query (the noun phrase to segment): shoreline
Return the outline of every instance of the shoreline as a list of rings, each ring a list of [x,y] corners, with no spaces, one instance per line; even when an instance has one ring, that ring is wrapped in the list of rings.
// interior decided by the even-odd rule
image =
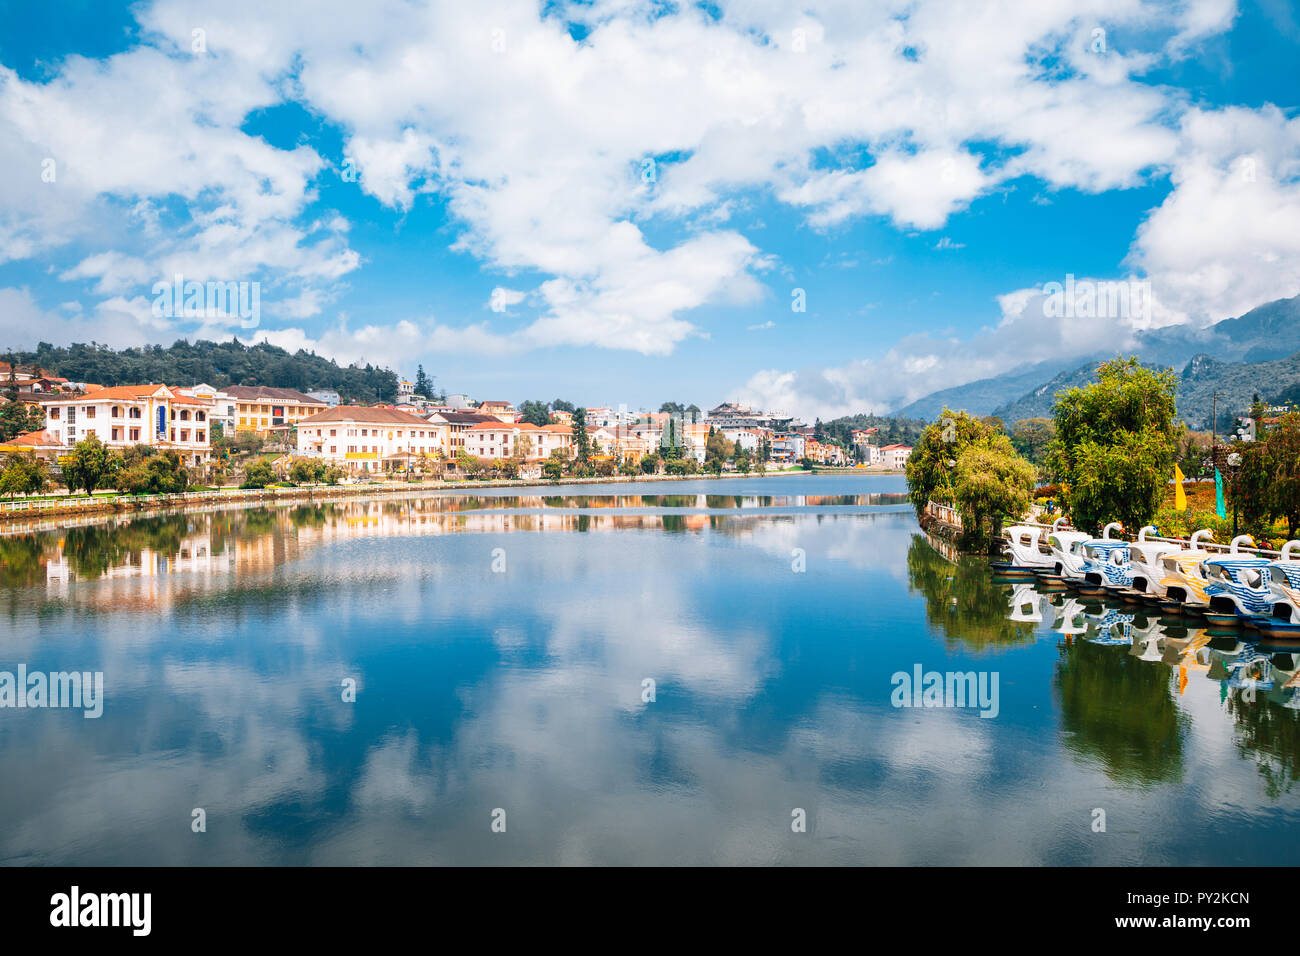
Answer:
[[[819,469],[814,471],[790,470],[743,474],[721,474],[610,476],[551,479],[501,479],[482,481],[387,482],[346,485],[307,485],[294,487],[249,489],[227,488],[167,495],[42,498],[0,502],[0,530],[8,523],[39,518],[128,515],[182,508],[197,504],[249,504],[325,500],[365,496],[408,495],[419,492],[472,492],[477,489],[498,488],[550,488],[574,485],[629,484],[643,482],[717,481],[796,476],[822,477],[852,475],[878,477],[903,475],[900,471],[844,469]]]

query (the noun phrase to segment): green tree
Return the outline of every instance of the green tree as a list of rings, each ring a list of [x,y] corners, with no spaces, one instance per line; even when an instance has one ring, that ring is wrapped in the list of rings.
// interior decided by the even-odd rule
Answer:
[[[432,379],[425,372],[421,363],[417,368],[417,372],[414,384],[414,393],[423,396],[427,398],[432,396],[434,392],[434,387]]]
[[[326,469],[325,463],[321,459],[301,458],[295,458],[289,470],[289,480],[295,484],[306,484],[319,483],[323,481]]]
[[[1045,461],[1052,441],[1055,436],[1055,423],[1049,418],[1031,418],[1016,421],[1011,432],[1012,445],[1020,455],[1033,464],[1040,465]]]
[[[40,493],[46,490],[50,482],[46,463],[31,452],[11,456],[0,473],[0,494],[10,498],[17,494],[27,495]]]
[[[978,419],[964,412],[955,412],[945,406],[935,422],[928,426],[917,439],[905,467],[910,499],[918,515],[922,513],[928,501],[932,500],[955,505],[953,485],[957,460],[964,449],[974,444],[986,444],[991,441],[994,431]]]
[[[79,489],[84,489],[89,498],[97,488],[107,487],[122,460],[103,444],[95,434],[91,434],[74,445],[72,453],[62,467],[64,481],[70,492],[74,493]]]
[[[1017,454],[1006,435],[999,430],[990,434],[986,442],[967,446],[958,456],[955,471],[954,498],[962,518],[963,536],[967,547],[984,549],[1000,536],[1002,519],[1007,516],[1017,521],[1028,511],[1036,481],[1036,473],[1033,467]]]
[[[1289,538],[1294,539],[1300,535],[1300,412],[1290,412],[1282,417],[1278,425],[1269,432],[1266,442],[1269,477],[1268,493],[1271,515],[1283,518],[1287,522]]]
[[[591,451],[586,425],[586,408],[577,408],[573,414],[573,424],[572,429],[575,460],[580,464],[587,464]]]
[[[652,474],[656,473],[662,460],[658,455],[652,454],[647,454],[642,456],[640,466],[642,473],[647,474]]]
[[[240,487],[246,489],[263,488],[275,481],[275,474],[270,462],[262,457],[251,462],[244,470],[244,479]]]
[[[1054,478],[1062,484],[1062,500],[1075,526],[1095,533],[1105,524],[1116,520],[1133,531],[1149,522],[1160,506],[1173,472],[1174,456],[1183,428],[1175,422],[1176,378],[1171,370],[1156,371],[1142,367],[1136,357],[1114,359],[1099,366],[1097,382],[1058,393],[1053,411],[1057,434],[1050,447],[1047,464]]]
[[[550,421],[550,412],[545,402],[531,400],[522,402],[520,409],[523,421],[541,427],[546,426]]]

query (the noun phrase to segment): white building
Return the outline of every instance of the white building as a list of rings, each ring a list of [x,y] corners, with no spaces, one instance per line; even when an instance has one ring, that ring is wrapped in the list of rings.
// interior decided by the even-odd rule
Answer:
[[[212,422],[220,423],[226,436],[233,436],[236,427],[237,409],[237,400],[229,394],[205,383],[176,389],[181,395],[206,400],[214,404],[209,417]]]
[[[46,430],[59,445],[69,448],[93,433],[106,446],[122,449],[135,445],[145,445],[179,453],[186,466],[202,464],[210,459],[210,426],[214,405],[210,400],[185,395],[162,384],[119,386],[95,390],[83,395],[43,399],[41,403],[46,412]]]
[[[382,471],[387,460],[402,466],[415,458],[435,456],[440,449],[439,430],[427,420],[393,409],[342,405],[297,421],[297,454],[320,458],[351,471]]]
[[[565,449],[572,455],[572,431],[568,426],[552,424],[540,427],[526,422],[481,422],[470,427],[463,432],[463,450],[473,456],[489,460],[510,458],[518,455],[528,461],[546,460],[556,449]]]
[[[912,447],[900,444],[891,444],[884,446],[880,449],[882,463],[887,467],[897,470],[903,469],[912,451]]]

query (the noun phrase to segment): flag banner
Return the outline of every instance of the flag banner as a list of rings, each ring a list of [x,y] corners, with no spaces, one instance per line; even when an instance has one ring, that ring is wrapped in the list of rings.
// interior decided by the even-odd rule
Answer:
[[[1175,491],[1175,506],[1177,511],[1187,511],[1187,501],[1184,486],[1185,477],[1177,463],[1174,471]]]
[[[1223,480],[1221,472],[1216,468],[1215,473],[1216,497],[1216,512],[1219,518],[1223,519],[1227,517],[1224,493]]]

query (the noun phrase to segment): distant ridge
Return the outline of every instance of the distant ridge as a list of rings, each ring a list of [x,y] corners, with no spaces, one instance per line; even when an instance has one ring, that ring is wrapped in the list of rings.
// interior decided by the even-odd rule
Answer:
[[[1169,327],[1136,333],[1132,344],[1099,354],[1019,368],[1002,375],[936,391],[897,410],[894,414],[932,420],[944,405],[979,415],[996,414],[1009,424],[1022,418],[1047,415],[1055,392],[1089,381],[1099,362],[1116,354],[1137,354],[1146,365],[1171,368],[1186,376],[1186,385],[1180,385],[1179,411],[1190,426],[1210,428],[1211,402],[1205,399],[1216,390],[1226,393],[1220,397],[1220,416],[1229,421],[1257,392],[1268,400],[1296,384],[1291,377],[1296,354],[1300,352],[1300,295],[1263,304],[1241,316],[1224,320],[1206,328]],[[1250,376],[1261,376],[1251,384]]]
[[[1221,362],[1203,354],[1193,356],[1178,373],[1176,398],[1179,417],[1193,430],[1211,430],[1217,392],[1218,430],[1226,430],[1234,418],[1247,410],[1256,395],[1268,402],[1281,401],[1294,392],[1300,392],[1300,351],[1286,358],[1261,362]],[[1076,369],[1062,373],[1012,402],[997,408],[992,412],[1009,427],[1022,418],[1050,417],[1052,401],[1058,392],[1094,381],[1097,363],[1091,362]],[[1159,363],[1143,363],[1160,367]]]

